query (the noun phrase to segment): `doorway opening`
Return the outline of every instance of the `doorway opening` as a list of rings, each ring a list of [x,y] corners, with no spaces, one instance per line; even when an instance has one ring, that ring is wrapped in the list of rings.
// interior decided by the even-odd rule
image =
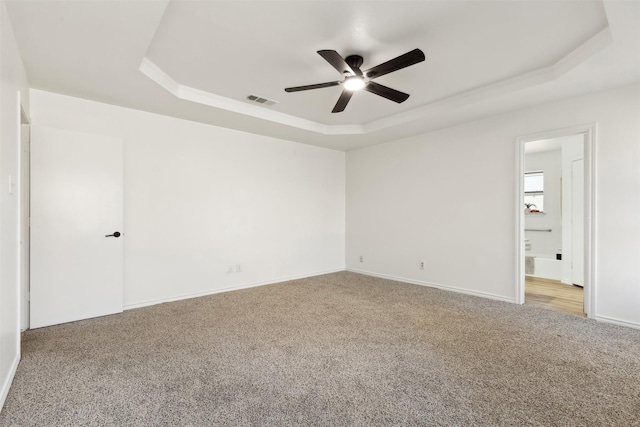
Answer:
[[[516,231],[517,278],[516,301],[521,304],[525,303],[583,316],[594,317],[595,313],[594,286],[594,191],[595,175],[593,156],[595,124],[526,136],[518,138],[518,162]]]

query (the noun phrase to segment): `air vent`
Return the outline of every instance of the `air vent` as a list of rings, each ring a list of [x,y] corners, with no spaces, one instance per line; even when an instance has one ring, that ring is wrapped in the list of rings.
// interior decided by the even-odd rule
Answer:
[[[262,97],[252,94],[251,94],[247,96],[248,100],[253,102],[267,106],[271,106],[278,103],[278,101],[276,101]]]

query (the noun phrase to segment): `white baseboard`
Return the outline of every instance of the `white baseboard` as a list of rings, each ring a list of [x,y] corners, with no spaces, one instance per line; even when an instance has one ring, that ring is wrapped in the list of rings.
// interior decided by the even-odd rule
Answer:
[[[596,315],[594,318],[595,320],[607,323],[615,324],[621,326],[629,327],[631,328],[640,329],[640,323],[626,321],[609,317]]]
[[[8,375],[4,380],[2,384],[2,388],[0,390],[0,412],[4,405],[6,399],[8,395],[13,379],[17,370],[20,359],[20,355],[17,353],[10,367]]]
[[[264,281],[256,282],[218,289],[194,293],[180,295],[172,297],[146,301],[127,305],[124,306],[124,310],[134,309],[163,303],[176,301],[193,298],[237,290],[250,288],[272,284],[311,277],[338,272],[345,270],[343,269],[335,269],[320,272],[316,272],[302,275],[285,277]]]
[[[406,278],[383,274],[362,270],[347,268],[347,271],[366,275],[376,277],[398,281],[445,290],[475,296],[511,303],[515,303],[515,298],[504,297],[500,295],[477,291],[470,290],[447,285],[438,284],[429,282]]]

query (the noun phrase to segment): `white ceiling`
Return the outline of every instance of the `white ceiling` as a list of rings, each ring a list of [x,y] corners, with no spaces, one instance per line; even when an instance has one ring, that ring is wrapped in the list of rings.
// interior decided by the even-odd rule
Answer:
[[[584,93],[624,85],[640,80],[640,2],[636,1],[390,1],[121,1],[6,1],[31,87],[335,149],[347,150],[393,140],[498,113]],[[379,78],[377,82],[411,94],[405,103],[397,104],[367,92],[356,93],[343,113],[330,113],[342,89],[337,87],[285,94],[284,87],[340,80],[340,74],[315,52],[321,49],[334,49],[342,55],[358,54],[364,57],[363,70],[416,48],[425,51],[426,61]],[[245,99],[250,93],[279,101],[271,108],[250,103]]]

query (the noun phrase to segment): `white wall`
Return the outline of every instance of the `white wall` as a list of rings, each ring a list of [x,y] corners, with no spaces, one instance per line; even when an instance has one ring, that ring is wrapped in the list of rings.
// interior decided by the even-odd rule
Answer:
[[[19,279],[19,242],[18,238],[19,226],[19,190],[18,183],[19,169],[18,165],[20,126],[19,106],[21,102],[27,111],[29,107],[28,100],[28,82],[13,34],[11,24],[8,18],[5,3],[1,0],[0,5],[0,408],[4,402],[20,358]],[[15,194],[9,194],[10,175],[15,183]]]
[[[561,150],[555,150],[537,153],[526,153],[525,158],[525,171],[544,171],[544,213],[535,213],[525,214],[525,237],[530,240],[531,246],[530,253],[552,255],[555,259],[555,254],[559,252],[562,246],[561,186],[561,169],[562,165]],[[551,232],[527,231],[526,229],[551,229]]]
[[[640,166],[640,86],[633,85],[517,111],[406,139],[347,153],[347,222],[346,263],[348,269],[425,284],[436,285],[511,301],[515,300],[516,282],[515,273],[516,137],[593,122],[598,124],[596,147],[597,178],[596,222],[596,318],[640,327]],[[418,268],[419,259],[427,262],[424,271]],[[360,255],[364,256],[364,263],[357,260]]]
[[[79,99],[33,90],[31,94],[31,116],[33,124],[120,137],[124,140],[124,162],[125,212],[124,217],[125,271],[124,308],[228,289],[335,271],[344,269],[345,153]],[[229,267],[240,263],[242,272],[227,273]]]

